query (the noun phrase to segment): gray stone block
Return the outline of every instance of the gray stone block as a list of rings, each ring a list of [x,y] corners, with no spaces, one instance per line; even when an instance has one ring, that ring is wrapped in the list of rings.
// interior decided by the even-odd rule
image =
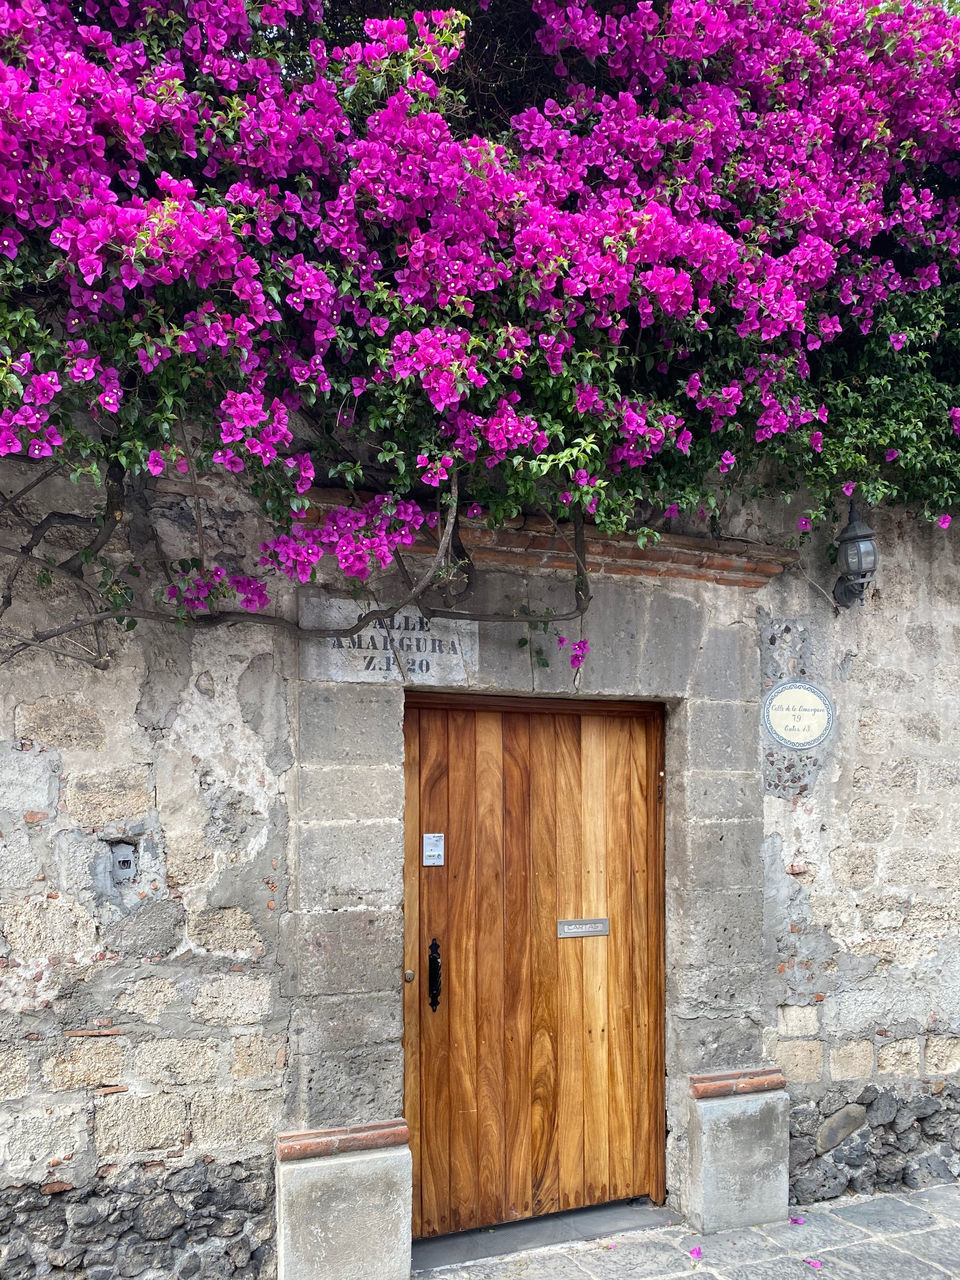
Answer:
[[[816,1155],[822,1155],[838,1146],[866,1122],[867,1112],[865,1107],[851,1102],[827,1118],[818,1128],[816,1138]]]
[[[535,662],[534,649],[541,644],[546,655],[549,646],[542,644],[547,638],[542,635],[536,641],[532,640],[530,628],[524,624],[511,622],[480,622],[478,629],[479,661],[477,674],[471,682],[471,688],[497,693],[530,694],[534,688],[533,666]]]
[[[404,782],[401,762],[382,765],[342,766],[337,764],[320,768],[302,768],[299,780],[299,815],[302,822],[313,823],[378,818],[402,818],[404,803]]]
[[[397,989],[377,994],[320,997],[298,1003],[291,1021],[291,1052],[305,1057],[342,1052],[358,1047],[399,1040],[402,1033],[402,994]]]
[[[668,825],[667,854],[667,882],[681,890],[690,901],[697,902],[697,894],[744,890],[758,886],[762,882],[763,866],[761,853],[763,837],[763,821],[751,819],[738,822],[686,822],[681,814]]]
[[[694,770],[748,772],[756,772],[760,756],[760,719],[759,704],[751,702],[690,701],[687,710],[687,719],[690,735],[688,743],[687,766]]]
[[[954,1226],[916,1233],[910,1237],[909,1244],[910,1250],[920,1258],[944,1268],[948,1276],[955,1273],[958,1264],[957,1253],[957,1230]]]
[[[724,821],[762,820],[763,795],[756,772],[708,772],[691,770],[679,778],[668,777],[668,798],[683,812],[685,819]]]
[[[294,1058],[292,1065],[292,1090],[287,1102],[292,1127],[299,1128],[331,1127],[371,1122],[388,1115],[399,1115],[402,1109],[403,1071],[403,1052],[399,1042],[357,1046],[343,1053]]]
[[[705,1234],[780,1221],[787,1217],[788,1191],[789,1100],[784,1090],[714,1099],[691,1099],[688,1136],[689,1166],[686,1211],[691,1227]]]
[[[401,980],[402,944],[402,917],[400,911],[344,910],[318,913],[305,913],[298,916],[300,993],[304,995],[336,995],[354,992],[376,992],[397,989]]]
[[[709,1264],[717,1268],[741,1263],[770,1261],[782,1256],[782,1250],[762,1231],[754,1227],[721,1231],[713,1234],[705,1245],[699,1237],[692,1235],[680,1238],[676,1243],[684,1256],[689,1256],[690,1250],[699,1245],[703,1248],[704,1260],[709,1259]]]
[[[279,1280],[409,1280],[411,1263],[411,1156],[407,1147],[394,1147],[380,1151],[355,1152],[313,1160],[282,1162],[278,1168]]]
[[[590,610],[583,622],[583,631],[590,641],[591,649],[581,676],[581,694],[589,695],[634,696],[642,692],[649,692],[649,683],[645,678],[649,664],[649,651],[653,642],[647,623],[648,607],[646,597],[627,586],[623,580],[595,579]],[[551,663],[557,665],[569,685],[571,677],[569,659],[558,651],[554,642]],[[558,623],[554,630],[579,639],[581,625],[577,619],[568,623]],[[610,625],[605,627],[594,626],[594,618],[610,619]]]
[[[756,630],[752,627],[739,622],[723,626],[712,626],[708,628],[696,660],[689,694],[695,698],[706,698],[719,700],[748,701],[755,697],[760,684],[760,666]]]
[[[761,957],[757,956],[754,963],[737,968],[725,969],[721,966],[710,965],[709,969],[687,963],[682,949],[670,947],[668,934],[667,965],[667,1006],[680,1016],[695,1016],[718,1017],[731,1014],[742,1017],[759,1019],[766,1004],[766,976]]]
[[[639,691],[650,697],[683,697],[687,694],[691,671],[701,646],[704,612],[702,605],[684,597],[671,595],[661,587],[650,593],[646,625],[646,634],[640,657],[637,683]]]
[[[682,958],[683,964],[724,972],[756,963],[762,957],[763,893],[760,888],[743,888],[704,893],[689,893],[675,904],[673,913],[668,918],[668,953]],[[758,868],[754,883],[758,882],[760,873]]]
[[[398,819],[383,821],[329,823],[301,829],[299,860],[299,905],[301,910],[312,911],[367,905],[379,908],[398,906],[402,899],[403,851],[403,827]]]
[[[757,1022],[745,1017],[740,1018],[730,1017],[709,1018],[698,1014],[690,1017],[670,1012],[667,1019],[666,1042],[668,1068],[670,1075],[683,1075],[708,1071],[744,1068],[759,1061],[762,1056],[762,1031]]]
[[[300,760],[305,765],[351,764],[358,765],[398,764],[403,758],[402,720],[403,716],[403,687],[343,685],[303,685],[300,697]]]

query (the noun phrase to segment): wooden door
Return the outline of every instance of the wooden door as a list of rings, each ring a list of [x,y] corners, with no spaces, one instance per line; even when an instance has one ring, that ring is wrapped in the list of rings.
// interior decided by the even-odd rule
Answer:
[[[495,699],[456,700],[423,693],[409,697],[405,720],[406,821],[405,922],[405,1093],[414,1167],[413,1235],[429,1236],[641,1195],[663,1200],[665,1128],[663,1019],[662,714],[656,707]],[[558,937],[558,922],[609,921],[608,934]],[[604,927],[572,923],[565,930]]]

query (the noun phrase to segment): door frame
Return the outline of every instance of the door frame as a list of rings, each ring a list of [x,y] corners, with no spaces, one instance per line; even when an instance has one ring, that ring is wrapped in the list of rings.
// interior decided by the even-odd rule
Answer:
[[[407,689],[404,700],[404,718],[408,709],[498,711],[509,713],[592,715],[631,717],[647,713],[657,730],[654,764],[657,800],[651,872],[648,881],[651,952],[658,960],[649,994],[651,1020],[659,1032],[655,1039],[651,1080],[650,1121],[656,1141],[657,1157],[651,1178],[650,1200],[660,1205],[666,1199],[666,956],[665,941],[666,907],[664,771],[666,711],[664,703],[645,699],[586,699],[557,696],[522,696],[473,694]],[[403,968],[417,973],[420,959],[419,889],[420,885],[419,822],[407,822],[411,795],[419,793],[419,762],[404,757]],[[403,981],[403,1112],[409,1126],[411,1147],[420,1140],[420,1015],[419,984]]]

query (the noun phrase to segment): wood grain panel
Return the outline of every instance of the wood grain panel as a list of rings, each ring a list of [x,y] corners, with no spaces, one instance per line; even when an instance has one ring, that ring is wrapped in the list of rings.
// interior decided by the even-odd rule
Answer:
[[[557,1103],[558,978],[557,901],[557,808],[555,720],[550,716],[541,714],[530,717],[531,791],[532,971],[531,1044],[531,1179],[534,1214],[555,1213],[559,1208],[558,1130],[560,1119]]]
[[[584,1141],[584,1200],[588,1205],[609,1200],[609,1120],[608,1115],[609,1081],[607,1011],[607,961],[608,937],[587,937],[582,939],[583,961]],[[605,720],[589,715],[581,721],[582,831],[582,913],[585,918],[607,916],[606,877],[606,833]]]
[[[643,993],[633,987],[631,820],[633,801],[631,786],[632,754],[631,721],[610,718],[604,724],[605,774],[605,832],[607,913],[611,922],[607,946],[607,996],[609,1087],[608,1109],[609,1153],[609,1199],[616,1200],[634,1196],[634,1105],[633,1028],[635,1002],[642,1001]]]
[[[405,725],[405,964],[417,977],[404,991],[406,1065],[404,1099],[414,1158],[414,1235],[430,1235],[643,1194],[664,1198],[663,917],[663,805],[658,795],[663,747],[661,710],[578,702],[548,705],[433,697],[409,703]],[[557,939],[557,919],[609,916],[609,936]],[[442,945],[443,981],[439,1011],[429,1009],[427,951],[433,937]],[[421,867],[421,839],[424,832],[445,832],[445,867]]]
[[[450,1173],[451,1229],[458,1232],[478,1225],[477,1011],[476,996],[477,946],[476,844],[476,809],[473,799],[476,777],[475,713],[452,708],[448,715],[449,822],[447,845],[448,921],[449,935],[444,996],[449,1001],[450,1105]]]
[[[420,857],[419,779],[420,771],[419,744],[419,710],[407,710],[404,723],[405,845],[404,878],[404,969],[419,975],[421,951],[419,913]],[[412,1233],[415,1238],[421,1234],[420,1171],[420,1040],[418,984],[403,983],[404,1113],[409,1128],[413,1170]]]
[[[504,1079],[506,1099],[506,1218],[528,1218],[532,1211],[531,1158],[531,1015],[532,987],[531,942],[530,719],[529,715],[503,715],[504,857],[504,928],[505,932],[504,1019]]]
[[[421,1128],[421,1213],[423,1234],[433,1235],[451,1230],[449,1158],[450,1128],[449,1011],[448,989],[450,979],[444,974],[442,997],[436,1010],[429,1005],[428,960],[430,946],[435,939],[440,945],[442,970],[448,967],[447,892],[447,868],[443,867],[421,867],[421,929],[420,998],[422,1107],[428,1099],[429,1128]],[[420,710],[420,814],[422,833],[447,833],[447,712]]]
[[[506,1148],[503,1045],[504,1027],[503,818],[502,717],[497,713],[479,713],[476,717],[476,810],[478,899],[477,930],[480,951],[477,972],[477,1065],[478,1149],[478,1212],[481,1223],[504,1221]]]
[[[558,1037],[558,1173],[560,1209],[581,1207],[584,1202],[584,1136],[583,1113],[584,1078],[583,1015],[583,955],[580,940],[562,940],[558,945],[559,998]],[[559,715],[555,720],[556,746],[556,778],[558,918],[580,918],[582,913],[581,862],[582,858],[581,787],[581,721],[577,718]]]

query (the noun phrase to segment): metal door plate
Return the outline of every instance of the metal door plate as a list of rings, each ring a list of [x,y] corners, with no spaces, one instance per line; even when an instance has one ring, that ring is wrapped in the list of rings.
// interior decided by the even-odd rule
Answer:
[[[609,935],[609,918],[593,918],[589,919],[577,919],[557,920],[557,934],[558,938],[597,936],[604,936]]]

